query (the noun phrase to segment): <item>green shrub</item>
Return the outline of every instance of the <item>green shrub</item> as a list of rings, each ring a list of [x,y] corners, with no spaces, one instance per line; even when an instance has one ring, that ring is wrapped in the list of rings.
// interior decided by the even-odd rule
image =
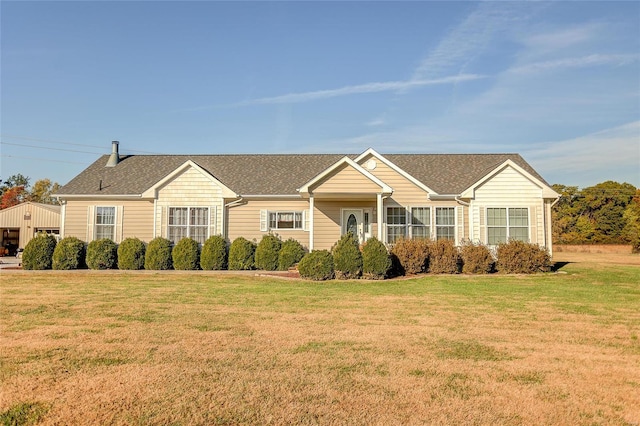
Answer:
[[[386,247],[383,243],[373,236],[364,245],[362,249],[363,269],[363,277],[369,279],[384,279],[391,268],[392,262]]]
[[[290,238],[282,243],[278,258],[278,270],[284,271],[298,263],[305,256],[305,251],[303,247],[300,242],[294,239]]]
[[[127,238],[119,245],[117,253],[118,255],[118,268],[122,270],[139,270],[144,268],[146,248],[144,242],[137,238]]]
[[[254,258],[256,246],[254,243],[242,237],[237,237],[232,243],[229,249],[229,253],[228,266],[230,270],[250,270],[254,268],[255,264]]]
[[[203,270],[223,270],[227,268],[227,241],[221,236],[218,235],[209,237],[205,242],[202,248],[200,258],[200,265]]]
[[[255,268],[263,270],[272,271],[277,270],[279,254],[282,243],[279,237],[272,234],[268,234],[263,236],[255,251]]]
[[[22,256],[22,265],[24,270],[42,270],[51,269],[52,265],[52,259],[56,244],[56,238],[45,233],[39,233],[34,238],[29,241],[24,250]]]
[[[145,261],[144,268],[147,270],[169,270],[173,268],[171,252],[171,241],[165,238],[160,237],[156,237],[148,243],[145,255]]]
[[[117,244],[110,239],[105,238],[101,239],[95,240],[89,243],[87,248],[86,261],[87,266],[91,269],[97,270],[112,269],[117,267]]]
[[[359,278],[362,273],[363,262],[362,255],[359,249],[359,243],[357,239],[353,234],[349,232],[342,236],[338,242],[334,246],[331,251],[333,256],[335,275],[337,279],[352,279]]]
[[[391,250],[392,257],[395,262],[394,272],[399,275],[412,274],[417,274],[426,271],[429,263],[429,240],[423,239],[401,239],[395,242]]]
[[[466,274],[485,274],[490,273],[494,270],[495,261],[490,251],[487,246],[480,244],[474,244],[471,242],[467,242],[460,248],[460,254],[462,261],[462,272]]]
[[[525,273],[548,272],[551,267],[550,255],[546,249],[537,245],[516,240],[512,240],[508,242],[498,245],[496,253],[497,257],[496,268],[500,273]]]
[[[307,254],[301,259],[298,265],[298,270],[302,278],[304,278],[319,281],[332,279],[334,276],[334,272],[333,257],[329,251],[325,250],[318,250]]]
[[[460,272],[460,263],[461,263],[459,251],[452,240],[441,239],[430,243],[429,252],[429,272],[436,274],[454,274]]]
[[[57,244],[53,253],[53,257],[52,268],[55,270],[72,270],[82,268],[85,266],[85,253],[86,251],[84,242],[75,237],[65,237]]]
[[[199,270],[200,248],[198,242],[191,238],[186,237],[179,240],[172,250],[172,259],[174,270]]]

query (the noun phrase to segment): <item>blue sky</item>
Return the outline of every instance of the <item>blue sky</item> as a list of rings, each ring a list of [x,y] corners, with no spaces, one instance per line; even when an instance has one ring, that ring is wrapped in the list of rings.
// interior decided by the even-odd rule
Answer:
[[[111,140],[120,140],[121,153],[205,154],[238,153],[360,153],[370,147],[382,153],[461,153],[518,152],[550,182],[585,187],[610,179],[640,186],[640,2],[77,2],[1,2],[1,178],[17,173],[66,183],[103,153],[110,153]]]

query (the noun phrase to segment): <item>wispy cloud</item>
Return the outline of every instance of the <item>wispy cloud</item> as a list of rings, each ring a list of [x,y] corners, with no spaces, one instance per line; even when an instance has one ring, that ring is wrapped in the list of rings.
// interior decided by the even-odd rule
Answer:
[[[539,171],[549,175],[557,176],[581,174],[595,176],[595,182],[607,179],[622,179],[636,185],[640,185],[640,121],[635,121],[623,125],[575,138],[541,144],[525,153],[527,158],[531,160]],[[617,176],[610,176],[613,171]],[[562,181],[561,177],[558,181]]]
[[[414,72],[412,78],[414,80],[422,80],[426,78],[432,78],[445,74],[451,74],[463,70],[470,62],[481,54],[497,34],[509,28],[516,21],[522,19],[522,7],[518,5],[513,6],[504,2],[481,2],[475,10],[467,16],[465,20],[451,30],[440,41],[437,45],[421,62]]]
[[[380,82],[375,82],[332,89],[294,93],[270,97],[251,99],[233,104],[232,106],[242,106],[266,104],[286,104],[307,102],[321,99],[325,99],[356,94],[374,93],[412,89],[425,86],[457,83],[475,80],[483,78],[483,76],[476,74],[462,74],[458,75],[434,79]]]
[[[549,51],[562,49],[590,41],[598,36],[603,30],[605,24],[589,22],[579,25],[575,25],[569,28],[564,28],[557,30],[543,32],[537,33],[524,37],[523,42],[528,48],[540,53]]]
[[[561,69],[578,68],[608,64],[623,65],[640,60],[640,55],[636,54],[611,54],[607,55],[597,54],[593,54],[585,56],[538,62],[517,66],[510,69],[506,72],[517,74],[530,74]]]

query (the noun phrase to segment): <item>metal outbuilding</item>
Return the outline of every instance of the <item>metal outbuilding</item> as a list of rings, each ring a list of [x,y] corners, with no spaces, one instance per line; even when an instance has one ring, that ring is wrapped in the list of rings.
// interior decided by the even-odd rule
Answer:
[[[39,232],[44,232],[58,236],[60,234],[61,206],[30,202],[26,202],[6,209],[0,210],[0,232],[1,230],[0,251],[0,255],[15,255],[19,248],[24,248],[29,241]]]

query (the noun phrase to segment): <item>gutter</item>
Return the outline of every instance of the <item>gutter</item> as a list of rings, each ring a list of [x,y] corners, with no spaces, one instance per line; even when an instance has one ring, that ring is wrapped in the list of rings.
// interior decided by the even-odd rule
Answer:
[[[52,196],[58,199],[84,199],[88,198],[111,199],[143,199],[142,194],[115,194],[111,195],[97,194],[53,194]]]
[[[298,199],[301,198],[301,195],[286,194],[278,195],[273,195],[257,194],[251,195],[252,194],[248,195],[240,196],[240,198],[294,198]]]
[[[458,194],[435,194],[429,193],[428,195],[428,199],[436,201],[445,200],[455,200],[457,201]]]

